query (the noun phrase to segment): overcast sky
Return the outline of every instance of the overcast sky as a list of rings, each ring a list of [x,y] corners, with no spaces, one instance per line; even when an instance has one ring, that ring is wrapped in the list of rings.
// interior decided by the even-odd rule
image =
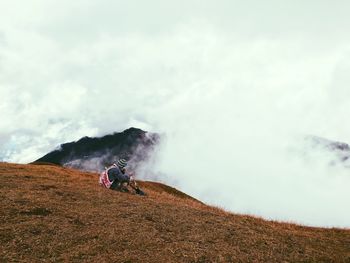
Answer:
[[[297,153],[304,151],[302,136],[311,134],[350,143],[350,125],[347,125],[350,105],[350,33],[349,2],[313,0],[299,1],[190,1],[120,1],[108,0],[90,1],[44,0],[12,1],[0,0],[0,160],[23,163],[32,161],[65,142],[76,140],[84,136],[100,136],[134,126],[167,135],[151,168],[167,175],[164,181],[200,199],[235,212],[250,213],[270,218],[327,226],[350,226],[350,211],[345,209],[349,195],[350,172],[342,168],[325,166],[330,157],[321,151],[306,163]]]

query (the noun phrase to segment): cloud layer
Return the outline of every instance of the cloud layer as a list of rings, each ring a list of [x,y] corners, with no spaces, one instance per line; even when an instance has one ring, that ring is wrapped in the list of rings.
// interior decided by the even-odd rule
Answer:
[[[149,168],[165,176],[163,180],[207,202],[235,212],[255,214],[270,218],[324,226],[349,226],[350,212],[345,208],[350,197],[347,188],[350,182],[349,171],[337,166],[328,167],[329,155],[320,150],[305,160],[303,136],[311,134],[350,143],[350,126],[346,125],[350,102],[349,76],[350,38],[347,32],[350,20],[346,12],[350,6],[347,2],[311,1],[305,3],[293,1],[267,1],[179,1],[175,2],[159,1],[89,1],[32,1],[3,1],[0,5],[0,144],[0,159],[14,162],[30,162],[61,144],[85,136],[97,136],[135,126],[166,134],[166,138]],[[145,168],[140,176],[148,176]]]

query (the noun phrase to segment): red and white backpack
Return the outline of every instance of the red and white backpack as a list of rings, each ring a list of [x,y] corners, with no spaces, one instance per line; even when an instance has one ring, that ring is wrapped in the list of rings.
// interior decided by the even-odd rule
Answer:
[[[108,177],[108,173],[109,169],[117,167],[116,163],[115,165],[114,163],[113,165],[107,168],[100,174],[99,179],[99,184],[104,187],[109,189],[111,186],[113,182],[110,181]]]

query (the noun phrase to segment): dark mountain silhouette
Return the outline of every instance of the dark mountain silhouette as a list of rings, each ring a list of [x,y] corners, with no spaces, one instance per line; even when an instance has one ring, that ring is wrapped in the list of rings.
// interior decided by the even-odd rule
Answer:
[[[330,152],[333,156],[331,162],[331,164],[341,163],[342,164],[346,167],[350,167],[350,148],[348,144],[347,143],[335,141],[316,136],[306,136],[305,138],[307,142],[311,147],[312,152],[313,151],[318,150],[322,150]]]
[[[315,145],[321,145],[330,150],[337,151],[339,151],[350,152],[350,148],[348,144],[343,142],[334,141],[320,137],[316,136],[306,136],[306,139],[311,140],[314,144]]]
[[[154,150],[161,137],[155,133],[151,133],[135,128],[130,128],[120,133],[115,133],[101,137],[94,138],[84,137],[77,141],[62,144],[60,148],[49,153],[33,162],[34,163],[48,163],[71,167],[87,171],[98,171],[116,161],[120,158],[124,158],[128,160],[131,168],[135,168],[140,163],[148,159]]]
[[[151,133],[135,128],[130,128],[122,132],[94,138],[84,137],[77,141],[62,144],[59,149],[53,151],[47,154],[33,162],[37,164],[43,163],[47,163],[65,166],[86,171],[101,171],[105,166],[109,166],[119,158],[124,158],[128,160],[130,168],[135,169],[151,156],[160,140],[159,134]],[[320,150],[328,151],[334,156],[330,164],[341,163],[346,167],[350,167],[350,146],[346,143],[326,139],[321,137],[311,135],[305,137],[305,143],[310,146],[309,153]]]

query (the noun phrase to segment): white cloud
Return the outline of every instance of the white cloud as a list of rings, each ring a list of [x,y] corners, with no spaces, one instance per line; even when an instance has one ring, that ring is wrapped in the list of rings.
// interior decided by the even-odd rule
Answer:
[[[1,1],[0,6],[0,135],[2,159],[18,162],[26,162],[36,159],[61,143],[77,139],[83,136],[94,136],[122,130],[132,124],[165,133],[167,138],[161,147],[153,169],[164,176],[164,180],[203,200],[220,205],[236,212],[249,212],[276,219],[291,220],[307,224],[349,226],[350,214],[344,202],[350,198],[346,187],[350,179],[349,172],[338,167],[328,168],[329,155],[323,153],[315,154],[308,163],[295,155],[304,149],[298,138],[306,133],[350,142],[350,128],[345,125],[350,104],[347,95],[347,75],[350,40],[347,33],[350,21],[347,12],[348,2],[312,1],[305,2],[281,1],[175,1],[103,1],[27,1],[18,9],[19,1]]]

